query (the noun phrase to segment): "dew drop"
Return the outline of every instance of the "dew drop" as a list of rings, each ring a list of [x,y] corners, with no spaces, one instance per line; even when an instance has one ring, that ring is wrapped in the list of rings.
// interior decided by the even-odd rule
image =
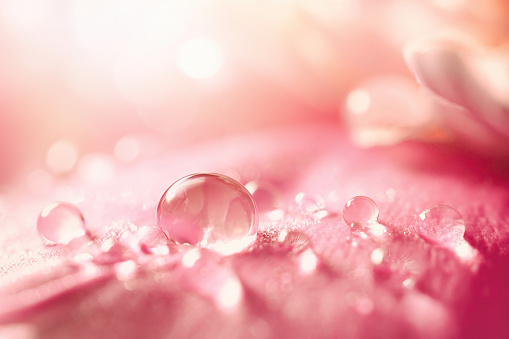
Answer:
[[[296,195],[295,200],[296,205],[297,204],[298,208],[302,214],[306,215],[310,215],[323,217],[322,214],[326,214],[325,208],[325,204],[324,200],[320,197],[315,195],[311,195],[301,192]]]
[[[67,202],[53,202],[45,207],[40,213],[37,222],[37,229],[41,237],[45,240],[48,245],[62,244],[67,245],[73,240],[87,235],[84,218],[79,208],[72,204]]]
[[[177,181],[163,194],[157,209],[157,216],[158,224],[174,242],[199,245],[213,249],[224,254],[237,252],[251,244],[255,239],[258,226],[258,216],[255,204],[251,195],[244,186],[231,178],[220,174],[193,174]]]
[[[343,211],[343,217],[346,223],[352,228],[360,226],[363,227],[372,224],[376,223],[378,216],[379,212],[378,208],[376,204],[373,200],[368,197],[364,196],[357,196],[350,199],[345,205]]]
[[[416,219],[416,228],[420,237],[431,243],[454,247],[462,242],[465,231],[465,223],[460,213],[450,206],[442,205],[436,205],[422,212]]]

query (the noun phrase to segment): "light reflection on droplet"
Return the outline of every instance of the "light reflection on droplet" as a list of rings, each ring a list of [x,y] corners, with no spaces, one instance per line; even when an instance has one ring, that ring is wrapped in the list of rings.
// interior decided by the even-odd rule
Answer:
[[[132,279],[136,276],[137,270],[137,263],[133,260],[129,260],[115,264],[115,270],[117,279],[121,281],[127,281]]]
[[[182,258],[182,265],[187,268],[189,268],[193,267],[196,262],[200,259],[201,255],[200,249],[199,248],[195,248],[191,250],[190,250],[183,255]]]
[[[78,157],[78,152],[76,146],[72,142],[65,140],[60,140],[51,146],[48,150],[46,156],[46,165],[49,170],[54,173],[58,175],[67,173],[73,169],[77,161]]]
[[[40,235],[50,244],[68,244],[73,240],[87,235],[84,218],[80,210],[73,204],[66,202],[53,202],[45,207],[40,214],[37,221],[37,229]]]
[[[422,212],[416,219],[416,228],[419,236],[429,242],[455,248],[463,239],[465,231],[465,224],[461,215],[452,207],[444,205],[436,205]]]
[[[478,255],[478,251],[470,245],[467,241],[463,240],[458,245],[454,247],[454,251],[457,256],[464,262],[469,263],[474,263],[474,261],[477,257]]]
[[[215,299],[217,305],[221,310],[226,312],[234,310],[239,305],[243,298],[243,288],[238,278],[231,276],[224,281],[219,289],[218,293]]]
[[[180,49],[178,55],[178,67],[187,75],[193,78],[206,78],[215,75],[221,67],[223,63],[223,54],[218,44],[214,41],[210,39],[196,39],[186,42]]]
[[[238,182],[224,175],[218,174],[193,174],[177,181],[164,193],[158,205],[157,214],[158,225],[168,234],[170,239],[179,243],[188,243],[194,245],[198,245],[213,249],[224,254],[230,254],[241,250],[248,246],[255,240],[258,227],[258,216],[255,204],[249,192]]]
[[[373,251],[371,255],[371,261],[373,265],[380,265],[383,261],[385,253],[382,248],[378,248],[374,250]]]
[[[299,262],[299,271],[303,274],[310,274],[316,270],[318,263],[318,258],[312,249],[308,249],[306,250],[300,254],[298,264]]]
[[[377,238],[384,236],[387,231],[387,228],[377,222],[372,222],[374,223],[371,223],[366,227],[364,229],[367,233]]]

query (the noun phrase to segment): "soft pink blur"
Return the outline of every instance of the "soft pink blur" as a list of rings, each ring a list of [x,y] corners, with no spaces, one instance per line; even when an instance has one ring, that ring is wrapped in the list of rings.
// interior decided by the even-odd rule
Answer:
[[[224,135],[242,133],[266,127],[322,121],[338,124],[345,120],[350,129],[353,141],[364,147],[392,144],[410,137],[435,142],[457,142],[488,153],[495,148],[507,153],[507,99],[501,100],[509,78],[508,54],[509,6],[502,0],[412,0],[241,1],[235,0],[152,1],[75,0],[64,3],[46,0],[0,0],[0,184],[17,179],[39,187],[53,175],[63,175],[75,169],[88,173],[94,161],[82,158],[93,151],[115,155],[118,161],[130,161],[148,150],[167,149]],[[450,101],[471,113],[451,117],[451,108],[437,103],[436,97]],[[455,60],[457,52],[466,50],[472,55],[460,66]],[[413,74],[429,91],[420,92]],[[473,96],[480,99],[467,102],[461,98]],[[474,44],[459,43],[467,36]],[[499,112],[497,118],[485,110]]]

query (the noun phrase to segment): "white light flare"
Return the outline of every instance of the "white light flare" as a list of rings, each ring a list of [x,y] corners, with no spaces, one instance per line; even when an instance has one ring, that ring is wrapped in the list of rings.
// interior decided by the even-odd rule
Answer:
[[[308,249],[301,254],[299,258],[299,269],[301,273],[306,275],[309,274],[313,273],[316,269],[318,264],[318,258],[315,254],[311,249]]]
[[[244,295],[242,286],[239,280],[234,277],[230,277],[223,283],[215,299],[216,304],[218,308],[225,312],[231,311],[235,310],[242,300]]]
[[[218,73],[223,63],[223,53],[219,45],[215,41],[208,39],[193,39],[184,44],[179,50],[177,64],[180,70],[188,76],[192,78],[201,79],[210,77]]]

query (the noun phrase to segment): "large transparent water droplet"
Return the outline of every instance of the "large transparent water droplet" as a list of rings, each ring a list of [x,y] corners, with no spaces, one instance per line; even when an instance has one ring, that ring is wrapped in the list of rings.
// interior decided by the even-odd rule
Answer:
[[[436,205],[420,213],[416,220],[416,228],[419,236],[429,242],[454,247],[462,242],[465,231],[465,223],[460,213],[450,206],[442,205]]]
[[[46,241],[48,245],[63,244],[68,244],[73,240],[87,235],[84,218],[79,208],[72,204],[67,202],[53,202],[45,207],[40,213],[37,222],[37,229],[42,238]]]
[[[345,221],[350,227],[361,226],[367,226],[376,222],[378,217],[379,212],[378,208],[376,204],[373,200],[368,197],[364,196],[357,196],[350,199],[345,205],[343,211],[343,217]]]
[[[186,243],[208,247],[225,254],[234,253],[246,247],[254,241],[258,226],[258,217],[256,207],[252,197],[245,187],[233,179],[222,174],[193,174],[177,181],[163,194],[157,209],[157,215],[158,225],[168,234],[169,238],[179,243]]]

